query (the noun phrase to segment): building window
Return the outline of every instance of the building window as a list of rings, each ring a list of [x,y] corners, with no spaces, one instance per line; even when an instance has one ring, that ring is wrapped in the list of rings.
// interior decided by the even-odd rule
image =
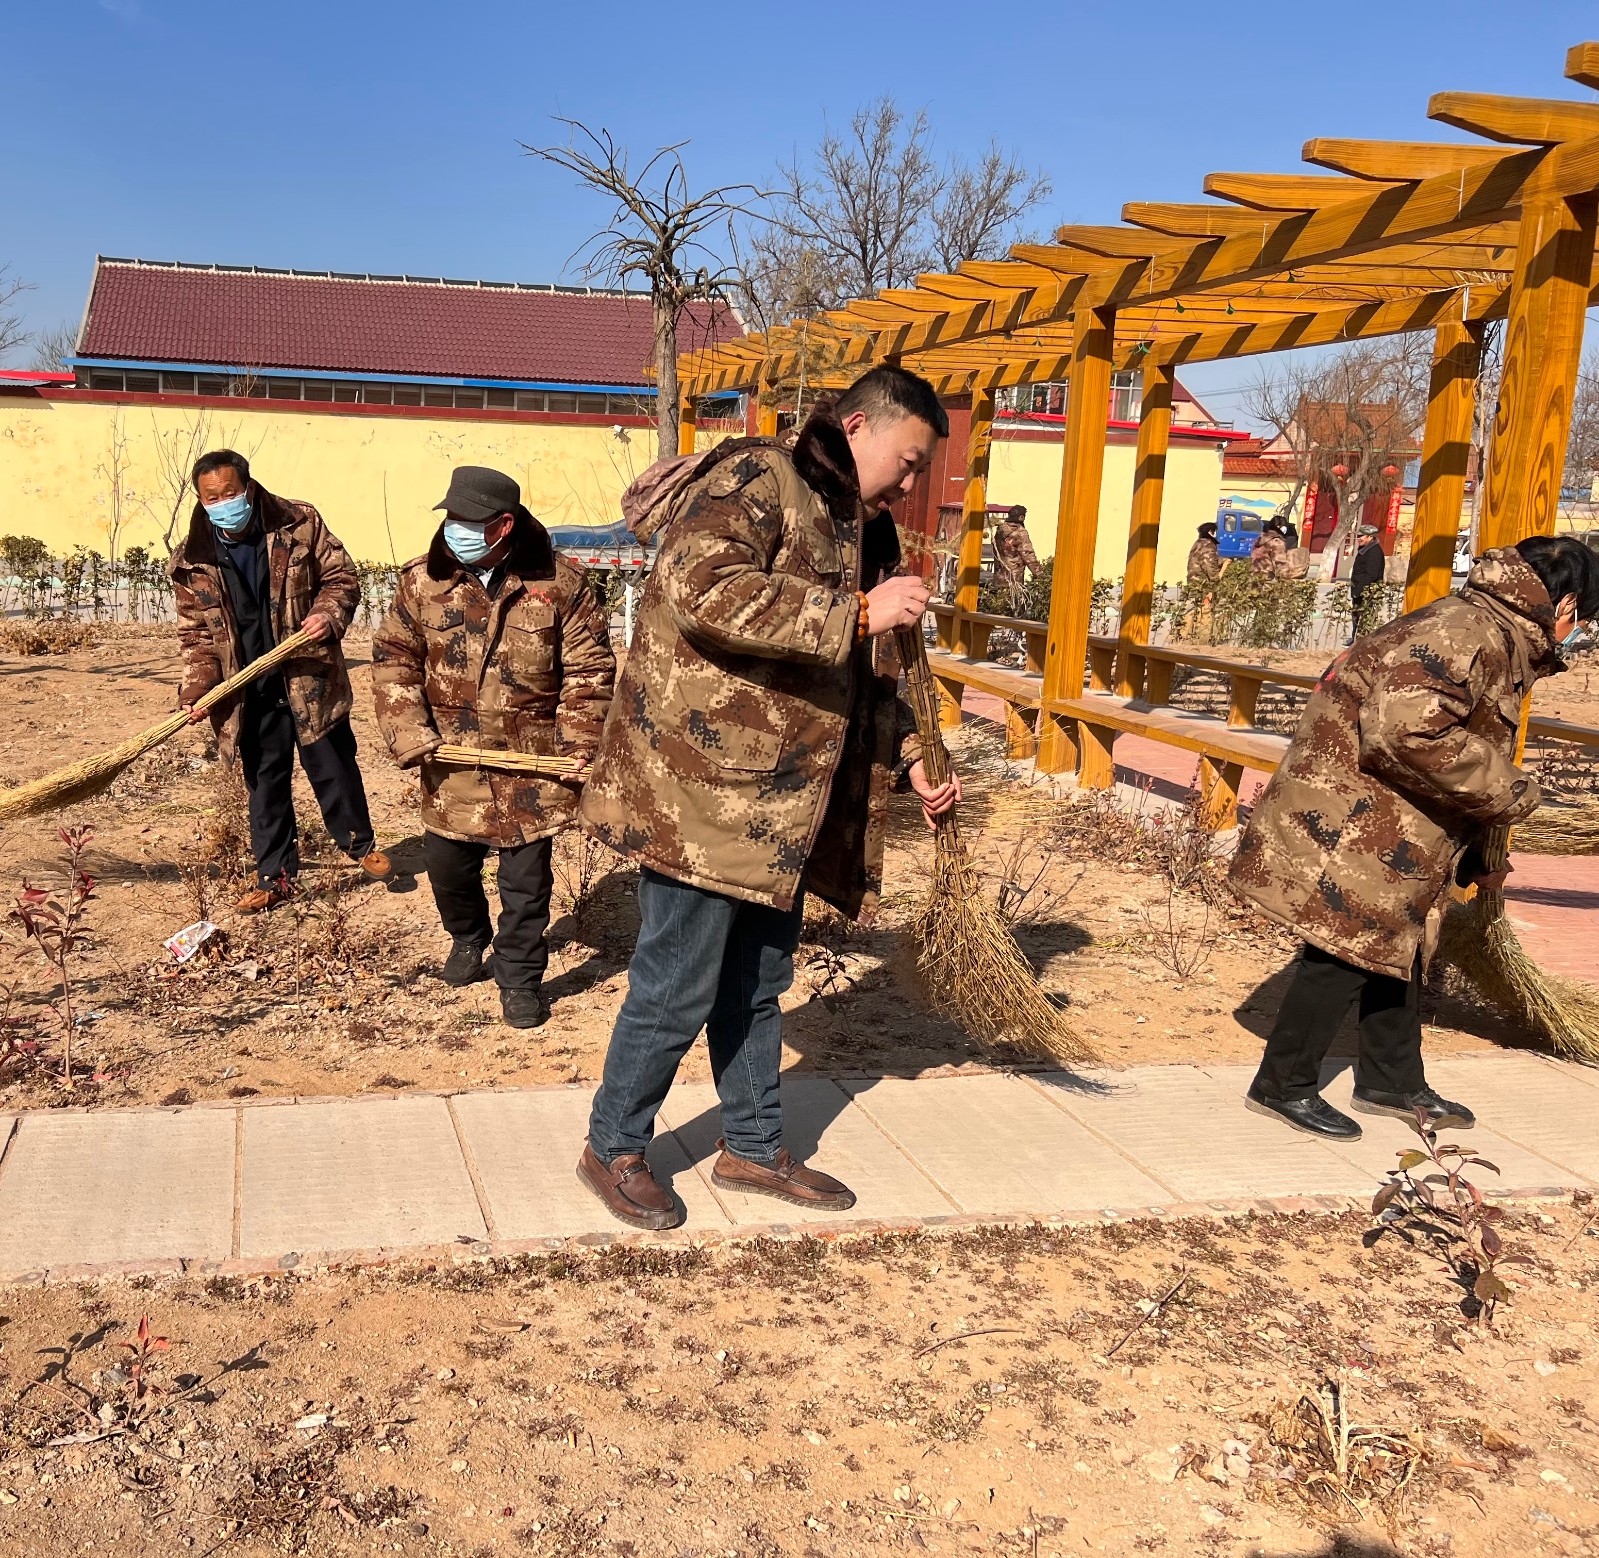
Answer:
[[[396,384],[393,389],[393,404],[397,406],[420,406],[422,402],[422,392],[420,386]]]
[[[603,415],[607,413],[607,397],[602,394],[579,394],[577,398],[577,409],[580,413]]]
[[[333,387],[333,398],[335,402],[344,403],[353,403],[358,402],[360,395],[360,385],[352,383],[335,383]]]
[[[514,409],[516,398],[515,392],[507,389],[488,389],[486,393],[486,403],[489,408],[502,409]]]
[[[454,391],[454,403],[457,408],[464,409],[483,409],[484,399],[483,391],[479,389],[459,388]]]
[[[125,376],[126,391],[130,393],[160,393],[160,374],[153,372],[142,372],[128,371]]]
[[[119,370],[94,369],[90,372],[88,384],[89,389],[120,392],[124,390],[124,373]]]
[[[161,385],[162,393],[191,395],[195,393],[195,375],[187,373],[170,373],[164,372],[161,376]]]
[[[607,409],[609,414],[628,416],[648,416],[654,413],[654,402],[648,397],[633,395],[612,395],[608,396]]]
[[[333,399],[333,387],[330,383],[323,381],[306,381],[304,385],[304,399],[310,401],[327,402]]]
[[[302,386],[301,381],[273,377],[275,378],[266,380],[268,398],[276,400],[290,400],[297,401],[302,398]]]
[[[424,388],[422,392],[422,405],[430,407],[452,407],[454,403],[454,391],[449,388]]]
[[[362,401],[367,404],[389,405],[393,403],[395,390],[393,386],[374,384],[364,384],[361,390]]]
[[[576,411],[578,398],[575,394],[561,393],[549,393],[547,397],[547,409],[551,412],[561,412],[568,413]]]
[[[226,396],[229,392],[229,380],[223,375],[199,375],[197,379],[197,391],[200,395],[211,396]]]
[[[531,412],[541,412],[546,410],[546,397],[543,392],[517,391],[515,395],[515,407],[518,411]]]

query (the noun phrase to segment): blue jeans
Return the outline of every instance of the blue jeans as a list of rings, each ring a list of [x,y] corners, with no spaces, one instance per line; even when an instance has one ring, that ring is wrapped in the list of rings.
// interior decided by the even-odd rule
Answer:
[[[629,970],[629,989],[615,1024],[589,1125],[589,1142],[597,1158],[607,1163],[620,1154],[644,1152],[652,1137],[655,1118],[683,1058],[703,1027],[722,1110],[723,1139],[735,1155],[755,1162],[771,1164],[781,1148],[782,1122],[779,1089],[781,1054],[780,997],[790,986],[803,915],[802,895],[788,912],[734,899],[676,881],[645,868],[637,891],[642,927]]]

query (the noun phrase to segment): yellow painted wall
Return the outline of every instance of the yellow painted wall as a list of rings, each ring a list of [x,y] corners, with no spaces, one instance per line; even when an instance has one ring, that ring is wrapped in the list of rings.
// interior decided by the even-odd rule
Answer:
[[[1185,576],[1186,560],[1199,524],[1215,520],[1220,489],[1221,457],[1214,444],[1173,441],[1168,453],[1156,577],[1158,582],[1180,582]],[[1028,529],[1040,558],[1051,557],[1056,549],[1056,529],[1063,450],[1063,442],[1007,438],[998,432],[991,449],[988,502],[992,505],[1024,504],[1028,510]],[[1106,445],[1094,567],[1095,577],[1116,578],[1124,573],[1137,447],[1130,442]]]
[[[119,551],[133,544],[153,547],[158,555],[176,494],[162,465],[185,467],[199,418],[208,418],[199,450],[230,446],[245,454],[263,485],[278,495],[311,502],[359,561],[405,561],[423,552],[440,518],[433,511],[456,464],[482,464],[501,469],[520,482],[525,505],[549,525],[608,524],[620,518],[619,493],[656,455],[654,428],[585,425],[330,413],[235,405],[207,410],[0,394],[0,534],[35,535],[59,555],[80,544],[107,554],[112,517],[121,509]],[[183,502],[179,538],[187,531],[192,495]]]

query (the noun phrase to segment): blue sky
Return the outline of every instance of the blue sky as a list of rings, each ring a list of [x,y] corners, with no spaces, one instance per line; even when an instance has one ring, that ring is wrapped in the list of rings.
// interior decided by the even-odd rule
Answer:
[[[19,300],[34,329],[80,316],[95,254],[527,281],[580,280],[567,266],[601,209],[561,173],[521,155],[517,142],[560,139],[552,114],[603,124],[638,151],[685,139],[691,176],[702,183],[765,179],[776,162],[884,92],[930,112],[941,150],[977,152],[994,136],[1053,177],[1056,190],[1044,221],[1114,221],[1126,199],[1196,199],[1208,170],[1292,170],[1312,134],[1447,140],[1454,133],[1425,120],[1427,94],[1443,87],[1540,96],[1583,96],[1561,73],[1565,48],[1599,31],[1594,4],[1394,3],[1178,5],[1162,0],[1091,5],[815,4],[805,7],[535,3],[306,0],[201,5],[190,0],[56,0],[7,7],[0,143],[0,261],[34,288]],[[1249,369],[1223,363],[1188,375],[1224,417]]]

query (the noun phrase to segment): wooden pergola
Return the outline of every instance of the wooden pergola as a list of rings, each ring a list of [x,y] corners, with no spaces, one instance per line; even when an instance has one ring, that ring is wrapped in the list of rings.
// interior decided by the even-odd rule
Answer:
[[[1214,173],[1203,182],[1208,201],[1191,204],[1129,202],[1121,226],[1063,226],[1049,245],[1016,245],[1007,261],[969,263],[824,315],[684,355],[679,364],[685,447],[692,448],[694,403],[704,396],[738,389],[757,401],[763,430],[774,431],[782,387],[842,388],[870,366],[893,361],[926,376],[944,396],[970,396],[972,411],[952,649],[971,652],[996,389],[1066,379],[1069,383],[1053,585],[1038,707],[1038,765],[1047,772],[1091,763],[1080,733],[1108,400],[1113,370],[1140,370],[1143,391],[1114,687],[1124,698],[1138,695],[1147,646],[1175,370],[1184,365],[1429,329],[1435,338],[1405,609],[1447,593],[1463,498],[1484,326],[1506,320],[1501,383],[1478,539],[1487,548],[1554,530],[1587,308],[1593,302],[1599,185],[1599,100],[1535,99],[1443,91],[1429,101],[1429,117],[1480,139],[1434,143],[1312,139],[1302,155],[1319,173]],[[1599,41],[1571,48],[1564,75],[1585,88],[1599,89]]]

